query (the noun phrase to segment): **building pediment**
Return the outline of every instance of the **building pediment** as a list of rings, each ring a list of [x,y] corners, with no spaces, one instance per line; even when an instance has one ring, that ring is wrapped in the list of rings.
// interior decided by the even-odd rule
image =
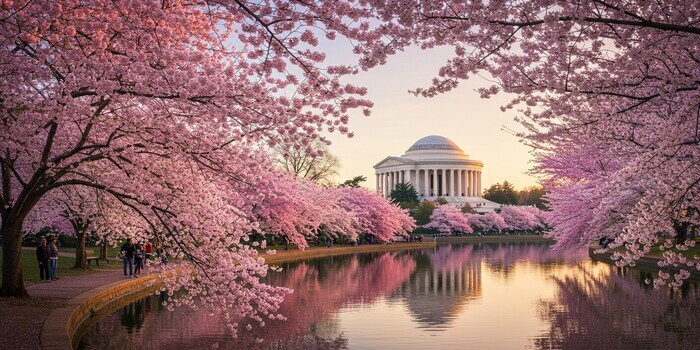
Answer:
[[[375,165],[374,168],[405,165],[410,165],[415,164],[415,161],[398,157],[389,156]]]

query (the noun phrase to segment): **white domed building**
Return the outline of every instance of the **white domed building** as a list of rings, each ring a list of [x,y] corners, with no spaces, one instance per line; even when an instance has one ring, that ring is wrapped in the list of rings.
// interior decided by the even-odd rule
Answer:
[[[438,197],[443,197],[451,204],[461,206],[468,204],[478,212],[488,212],[500,207],[500,204],[482,198],[481,176],[483,165],[481,161],[470,159],[459,146],[447,138],[435,135],[431,135],[422,138],[417,141],[400,157],[389,156],[374,166],[377,184],[377,190],[385,196],[389,196],[393,188],[400,183],[409,183],[413,185],[421,201],[425,199],[434,200]]]

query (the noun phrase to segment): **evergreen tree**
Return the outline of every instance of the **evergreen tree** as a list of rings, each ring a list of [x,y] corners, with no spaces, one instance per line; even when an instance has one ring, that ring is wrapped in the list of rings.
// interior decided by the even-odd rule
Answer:
[[[347,180],[340,184],[339,187],[345,187],[358,188],[360,187],[360,183],[364,182],[368,179],[364,176],[360,175],[361,176],[356,176],[353,178],[349,180]]]
[[[484,193],[483,198],[502,204],[517,204],[517,194],[512,184],[505,180],[502,184],[497,183],[488,188]]]
[[[412,208],[417,206],[419,202],[417,192],[411,184],[399,183],[394,188],[390,193],[390,197],[403,208]]]

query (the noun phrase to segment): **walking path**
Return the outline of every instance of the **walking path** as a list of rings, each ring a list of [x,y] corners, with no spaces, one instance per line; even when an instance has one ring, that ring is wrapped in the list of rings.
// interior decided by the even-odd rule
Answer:
[[[52,311],[62,307],[68,300],[93,289],[124,279],[121,269],[105,269],[95,273],[90,273],[78,276],[65,277],[49,283],[36,283],[25,287],[32,298],[0,298],[0,349],[41,349],[40,336],[45,321]]]

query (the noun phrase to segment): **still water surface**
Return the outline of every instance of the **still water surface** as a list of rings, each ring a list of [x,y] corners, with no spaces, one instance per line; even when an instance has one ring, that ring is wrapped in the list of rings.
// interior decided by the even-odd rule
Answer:
[[[604,263],[590,261],[586,251],[568,252],[552,252],[545,243],[524,243],[441,245],[430,249],[333,257],[286,264],[283,271],[272,275],[270,282],[292,288],[296,291],[287,297],[280,310],[289,320],[269,322],[265,327],[248,332],[241,330],[238,339],[233,339],[218,316],[183,308],[170,312],[162,306],[163,297],[153,296],[133,303],[106,317],[89,330],[79,344],[82,349],[455,349],[697,349],[700,344],[700,289],[697,281],[686,283],[681,290],[661,289],[655,290],[644,282],[652,273],[631,269],[619,269]],[[263,343],[255,343],[255,337],[264,337]]]

